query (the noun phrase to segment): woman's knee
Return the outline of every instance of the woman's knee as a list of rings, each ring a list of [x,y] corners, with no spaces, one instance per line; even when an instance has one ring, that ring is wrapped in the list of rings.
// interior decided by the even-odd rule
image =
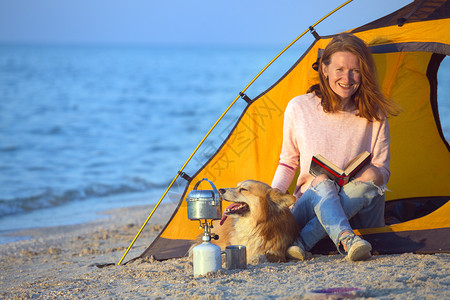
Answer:
[[[367,199],[371,199],[379,195],[384,195],[384,189],[375,184],[373,181],[366,182],[354,180],[343,186],[339,194],[341,197],[347,201],[363,201],[361,200],[367,201]]]
[[[319,174],[321,175],[316,176],[314,180],[312,181],[311,185],[314,187],[321,182],[325,181],[326,180],[330,178],[328,176],[324,174]]]

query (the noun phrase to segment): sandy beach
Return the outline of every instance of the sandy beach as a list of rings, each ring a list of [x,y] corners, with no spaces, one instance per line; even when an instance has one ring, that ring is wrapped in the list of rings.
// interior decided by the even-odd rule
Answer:
[[[45,228],[23,231],[15,234],[31,238],[21,241],[0,245],[0,298],[5,299],[76,299],[80,298],[95,299],[161,299],[165,298],[216,299],[229,298],[250,299],[262,299],[273,298],[294,299],[315,298],[314,290],[337,288],[359,288],[359,292],[348,295],[360,298],[387,299],[450,299],[450,254],[419,255],[411,253],[375,256],[368,261],[350,263],[338,255],[327,256],[317,255],[311,260],[306,262],[268,263],[250,265],[244,270],[223,270],[197,278],[193,278],[192,261],[188,258],[173,259],[161,262],[150,259],[139,259],[125,265],[113,265],[99,269],[95,264],[108,263],[117,263],[151,211],[152,207],[132,207],[123,209],[105,212],[102,218],[86,224],[53,228]],[[140,255],[163,228],[173,208],[161,205],[124,261],[129,260]]]

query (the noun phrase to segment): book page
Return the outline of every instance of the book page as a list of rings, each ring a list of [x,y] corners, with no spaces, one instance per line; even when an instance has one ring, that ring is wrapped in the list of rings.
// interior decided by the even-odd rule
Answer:
[[[345,174],[349,174],[362,163],[371,155],[369,152],[365,151],[361,153],[349,162],[345,168]]]

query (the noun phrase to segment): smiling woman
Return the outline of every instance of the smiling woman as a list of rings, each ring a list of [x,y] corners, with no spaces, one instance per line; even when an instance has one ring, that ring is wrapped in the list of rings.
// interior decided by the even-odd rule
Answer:
[[[398,108],[383,95],[376,79],[375,65],[367,46],[362,40],[351,34],[343,33],[334,37],[324,50],[319,63],[319,84],[312,86],[308,94],[294,98],[287,106],[285,114],[282,150],[279,165],[271,185],[285,192],[293,179],[300,160],[300,175],[298,179],[295,194],[298,199],[291,209],[302,230],[295,244],[287,250],[292,258],[303,259],[308,256],[307,252],[318,242],[328,235],[333,241],[339,251],[352,261],[370,258],[371,245],[354,234],[348,219],[355,217],[352,223],[358,222],[358,228],[384,227],[384,188],[389,179],[390,137],[387,116],[397,114]],[[352,158],[358,155],[362,150],[373,154],[370,163],[358,172],[352,180],[341,188],[325,174],[320,174],[315,178],[308,173],[312,156],[319,153],[337,163],[340,168],[344,168]]]
[[[361,78],[358,58],[353,54],[349,52],[338,52],[332,55],[330,64],[328,65],[322,64],[323,72],[327,79],[329,85],[335,94],[337,94],[340,98],[340,108],[345,111],[351,111],[355,109],[354,104],[351,100],[351,98],[360,86]]]
[[[389,115],[397,115],[399,111],[398,106],[383,95],[376,78],[376,69],[374,61],[365,43],[354,35],[348,34],[342,34],[335,37],[332,42],[328,45],[321,57],[321,66],[318,71],[320,83],[311,87],[307,92],[314,92],[321,100],[321,104],[325,112],[333,113],[340,110],[349,111],[358,110],[357,115],[365,118],[370,121],[377,120],[378,122]]]

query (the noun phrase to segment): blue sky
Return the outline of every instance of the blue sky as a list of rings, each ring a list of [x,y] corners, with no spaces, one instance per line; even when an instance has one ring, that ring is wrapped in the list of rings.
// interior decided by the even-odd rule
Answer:
[[[341,0],[257,0],[248,1],[244,0],[74,0],[0,0],[0,43],[49,43],[76,44],[80,43],[101,44],[107,43],[120,44],[207,44],[222,45],[234,44],[239,45],[248,44],[264,45],[287,44],[320,18],[345,1]],[[411,2],[411,0],[355,0],[317,27],[317,31],[322,35],[332,34],[359,26],[393,11]]]

